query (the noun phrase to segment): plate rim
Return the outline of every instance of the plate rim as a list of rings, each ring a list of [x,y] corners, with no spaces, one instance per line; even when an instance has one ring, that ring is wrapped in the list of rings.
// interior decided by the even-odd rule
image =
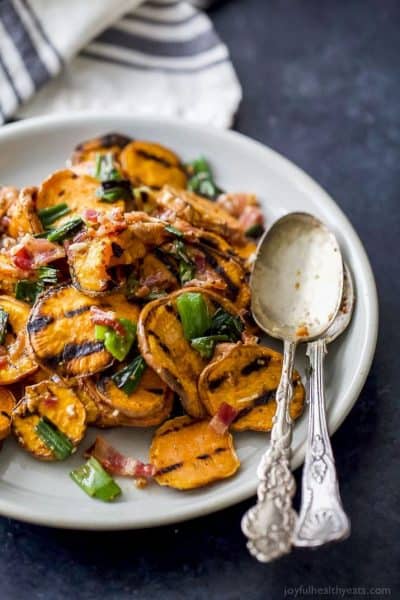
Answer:
[[[236,140],[254,153],[267,155],[274,168],[286,178],[288,172],[292,174],[297,186],[305,191],[310,196],[317,195],[333,215],[346,223],[346,236],[360,262],[368,291],[365,335],[361,352],[360,371],[350,384],[352,398],[339,415],[329,415],[329,430],[331,435],[339,428],[358,399],[371,367],[376,348],[379,320],[378,295],[374,276],[367,253],[355,229],[344,212],[328,193],[309,175],[293,162],[270,147],[239,132],[207,126],[206,136],[223,141]],[[35,524],[66,529],[91,530],[123,530],[156,527],[200,517],[234,505],[254,495],[257,483],[254,479],[254,484],[249,483],[221,498],[214,498],[211,502],[199,509],[195,507],[181,508],[178,515],[168,514],[140,519],[122,517],[120,522],[104,522],[102,516],[88,523],[81,517],[68,516],[63,518],[37,511],[33,508],[24,509],[0,497],[0,515]],[[110,119],[131,124],[140,123],[140,127],[167,127],[181,129],[204,135],[206,126],[183,121],[176,118],[162,118],[134,116],[125,113],[103,112],[80,113],[33,117],[4,125],[0,130],[0,144],[8,138],[51,127],[69,124],[95,123]],[[303,463],[306,444],[305,440],[296,451],[292,466],[293,470]]]

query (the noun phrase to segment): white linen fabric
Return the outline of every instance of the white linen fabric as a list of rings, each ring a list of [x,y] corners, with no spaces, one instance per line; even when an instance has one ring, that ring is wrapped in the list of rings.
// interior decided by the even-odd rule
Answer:
[[[12,118],[57,113],[106,110],[112,112],[128,112],[133,115],[173,116],[201,123],[207,123],[220,127],[230,127],[241,98],[241,88],[230,60],[228,50],[216,33],[209,18],[189,3],[175,0],[112,0],[91,0],[87,3],[80,0],[0,0],[0,124]]]

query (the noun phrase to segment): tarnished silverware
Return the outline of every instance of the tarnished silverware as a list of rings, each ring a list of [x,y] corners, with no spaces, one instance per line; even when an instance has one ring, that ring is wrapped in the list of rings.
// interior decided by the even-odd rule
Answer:
[[[268,334],[284,341],[284,354],[282,375],[276,394],[277,409],[271,433],[271,442],[259,465],[257,473],[259,480],[256,505],[245,514],[242,520],[242,529],[248,540],[248,549],[259,561],[268,562],[290,551],[296,519],[296,514],[292,507],[292,500],[295,490],[295,481],[290,468],[292,429],[292,421],[289,415],[289,404],[292,394],[291,381],[297,344],[317,338],[329,327],[335,317],[341,303],[343,278],[343,267],[340,250],[334,235],[317,219],[305,213],[292,213],[279,220],[264,236],[259,245],[251,279],[253,316],[260,327]]]
[[[347,537],[350,532],[350,523],[342,505],[334,459],[327,426],[324,389],[324,357],[326,353],[326,345],[336,339],[347,327],[351,319],[355,300],[353,283],[351,273],[345,264],[343,295],[341,306],[334,321],[325,333],[323,337],[308,344],[307,349],[310,369],[309,384],[309,401],[310,407],[308,429],[308,440],[302,480],[302,497],[299,518],[295,529],[294,542],[295,546],[311,547],[318,546],[334,540],[338,541]]]

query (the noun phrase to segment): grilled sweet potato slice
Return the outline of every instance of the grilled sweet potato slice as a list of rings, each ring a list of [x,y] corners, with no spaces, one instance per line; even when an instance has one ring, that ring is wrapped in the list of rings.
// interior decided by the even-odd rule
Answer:
[[[187,179],[185,171],[181,164],[178,156],[171,150],[157,143],[136,140],[125,146],[121,152],[119,157],[120,163],[125,174],[132,180],[134,184],[142,184],[150,187],[159,188],[166,184],[175,185],[173,186],[185,188]]]
[[[240,431],[244,430],[269,431],[272,427],[272,420],[276,410],[275,394],[280,378],[282,367],[282,355],[269,348],[254,344],[244,344],[238,343],[230,348],[221,358],[208,365],[201,374],[199,381],[199,394],[202,402],[212,416],[216,414],[221,404],[227,402],[240,412],[231,426],[232,430]],[[290,407],[290,415],[294,420],[301,415],[304,404],[305,392],[299,375],[296,371],[293,376],[294,393]]]
[[[36,203],[37,210],[48,208],[61,203],[66,203],[70,211],[67,215],[62,216],[52,224],[52,227],[57,227],[69,220],[74,216],[81,215],[85,209],[94,209],[98,211],[110,211],[110,204],[104,203],[96,194],[100,184],[98,180],[87,174],[78,174],[68,169],[63,169],[55,172],[42,182],[39,188]],[[112,208],[120,208],[124,211],[125,205],[124,200],[119,200],[112,203]]]
[[[84,141],[76,146],[70,160],[71,164],[74,165],[85,162],[91,162],[95,160],[97,154],[103,154],[112,153],[117,158],[122,148],[126,146],[132,140],[128,137],[117,133],[110,133]]]
[[[239,224],[238,220],[233,217],[222,208],[210,201],[191,192],[169,186],[165,186],[159,193],[156,198],[159,209],[166,212],[163,216],[167,221],[170,214],[170,218],[175,219],[175,215],[196,227],[213,232],[228,240],[232,243],[243,244],[244,242],[243,232]]]
[[[8,389],[4,387],[0,387],[0,441],[4,440],[10,434],[11,428],[11,416],[16,403],[15,397],[12,392]]]
[[[41,417],[45,417],[63,433],[72,443],[76,447],[82,439],[86,430],[86,412],[84,406],[72,389],[59,383],[48,380],[27,388],[24,397],[15,408],[12,417],[12,430],[21,446],[34,455],[36,459],[51,461],[56,459],[53,453],[44,443],[35,431],[37,425]]]
[[[29,188],[22,188],[16,200],[11,202],[7,212],[5,231],[10,237],[17,238],[25,234],[30,234],[34,235],[43,231],[41,223],[37,215],[35,202],[37,197],[37,188],[31,187]]]
[[[5,216],[11,204],[16,202],[18,198],[19,193],[18,189],[12,186],[0,186],[0,218]]]
[[[111,377],[107,375],[98,377],[97,385],[97,391],[104,402],[125,415],[129,417],[140,418],[151,416],[162,409],[166,401],[166,397],[170,392],[169,388],[160,378],[154,370],[148,367],[144,371],[139,384],[135,391],[128,395],[117,387]]]
[[[153,438],[150,450],[150,463],[157,469],[155,477],[158,484],[180,489],[192,489],[202,487],[215,481],[227,478],[235,474],[241,464],[234,450],[232,435],[228,432],[222,435],[216,433],[207,420],[197,420],[187,416],[182,416],[167,421],[157,430]]]
[[[102,428],[107,428],[120,426],[141,428],[158,426],[169,417],[172,409],[174,393],[168,389],[164,396],[164,402],[161,408],[150,416],[142,417],[130,417],[113,407],[109,404],[104,402],[92,378],[81,380],[76,392],[85,406],[87,413],[87,423]]]
[[[27,325],[29,339],[37,361],[46,369],[55,372],[63,378],[88,376],[102,370],[112,363],[112,357],[104,348],[103,342],[95,339],[95,329],[91,319],[90,306],[99,306],[98,300],[89,298],[70,285],[61,285],[49,289],[38,298],[31,312]]]
[[[98,296],[112,292],[122,286],[126,280],[123,276],[117,280],[113,273],[113,268],[120,266],[129,265],[146,255],[146,246],[127,230],[118,234],[108,234],[81,242],[73,243],[68,247],[67,257],[73,284],[87,295]]]
[[[8,315],[8,320],[7,331],[4,342],[2,346],[2,352],[0,364],[0,385],[5,385],[14,383],[32,373],[38,369],[38,365],[31,352],[26,331],[26,327],[29,315],[30,309],[29,305],[10,296],[2,295],[0,298],[0,306]]]
[[[217,307],[221,306],[233,315],[239,314],[234,306],[227,300],[207,289],[193,287],[180,290],[160,299],[147,304],[141,312],[138,324],[138,340],[141,353],[145,360],[174,391],[178,393],[185,409],[191,416],[198,417],[204,416],[205,412],[198,395],[197,382],[201,373],[206,366],[206,362],[185,338],[176,307],[176,299],[180,294],[188,292],[201,292],[209,305],[210,315],[214,313]]]

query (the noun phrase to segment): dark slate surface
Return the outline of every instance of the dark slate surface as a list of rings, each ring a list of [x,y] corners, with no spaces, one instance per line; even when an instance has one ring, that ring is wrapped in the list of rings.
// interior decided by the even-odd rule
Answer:
[[[400,233],[399,184],[400,102],[399,53],[400,4],[395,0],[231,0],[214,8],[211,16],[230,47],[245,93],[235,128],[275,148],[304,168],[332,194],[352,221],[364,241],[376,273],[380,296],[381,324],[376,359],[362,395],[343,426],[332,438],[342,483],[342,494],[353,523],[352,537],[344,543],[313,552],[299,551],[270,566],[259,565],[247,555],[238,520],[250,502],[196,521],[152,531],[103,534],[58,531],[0,519],[0,597],[4,599],[119,598],[162,599],[274,600],[285,597],[324,597],[318,586],[341,586],[329,597],[354,597],[344,587],[390,587],[392,598],[399,598],[400,535],[399,516],[399,376],[398,349],[400,342],[398,319],[400,284],[398,241]],[[387,597],[379,592],[371,597]]]

